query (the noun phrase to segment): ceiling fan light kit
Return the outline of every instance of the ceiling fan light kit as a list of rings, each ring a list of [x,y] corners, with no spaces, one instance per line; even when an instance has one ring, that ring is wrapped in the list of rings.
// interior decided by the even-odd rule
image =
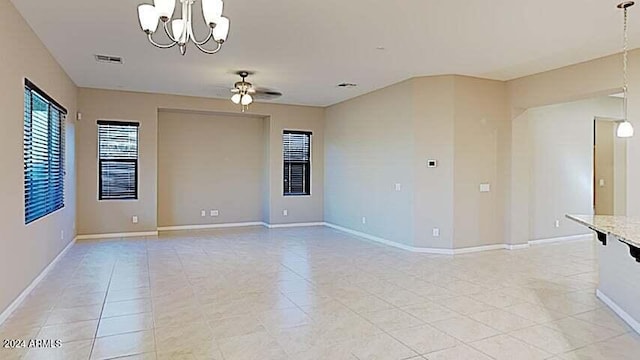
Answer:
[[[234,84],[234,88],[230,91],[233,93],[231,100],[234,104],[241,104],[241,111],[244,112],[248,109],[249,105],[253,103],[254,100],[252,95],[256,92],[252,84],[246,81],[246,77],[249,76],[249,72],[245,71],[240,71],[237,73],[242,79],[242,80]]]
[[[178,46],[182,55],[186,54],[187,43],[192,42],[198,49],[207,54],[214,54],[221,50],[222,45],[227,39],[230,27],[230,20],[222,15],[224,6],[223,0],[201,0],[204,20],[209,29],[209,34],[201,41],[197,40],[193,31],[193,5],[199,0],[154,0],[154,4],[142,4],[138,6],[138,15],[141,28],[147,35],[149,42],[155,46],[164,49]],[[160,22],[171,42],[167,44],[158,43],[152,38],[157,29]],[[181,4],[181,18],[173,19],[177,1]],[[211,41],[216,46],[210,50],[204,46]]]

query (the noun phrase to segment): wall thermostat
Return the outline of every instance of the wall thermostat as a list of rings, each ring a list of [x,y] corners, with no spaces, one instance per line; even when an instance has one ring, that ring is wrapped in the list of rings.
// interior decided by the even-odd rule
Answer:
[[[436,168],[437,166],[437,160],[427,160],[427,167],[430,168]]]

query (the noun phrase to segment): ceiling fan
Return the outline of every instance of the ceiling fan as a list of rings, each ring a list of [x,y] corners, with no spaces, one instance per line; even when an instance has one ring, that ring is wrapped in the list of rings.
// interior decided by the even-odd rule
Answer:
[[[235,73],[241,77],[241,81],[236,82],[231,90],[230,90],[232,94],[231,101],[236,104],[240,104],[242,107],[242,112],[245,112],[252,103],[256,100],[272,100],[282,96],[282,93],[274,90],[263,88],[255,88],[252,83],[246,81],[246,78],[254,73],[247,71],[239,71]]]

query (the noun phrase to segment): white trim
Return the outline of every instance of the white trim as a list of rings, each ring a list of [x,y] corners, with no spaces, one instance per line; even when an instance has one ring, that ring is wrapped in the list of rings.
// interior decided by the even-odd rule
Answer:
[[[275,224],[271,224],[263,223],[264,226],[270,229],[275,228],[285,228],[306,227],[312,227],[323,226],[327,225],[323,222],[311,222],[307,223],[297,223]]]
[[[245,222],[243,223],[232,223],[214,224],[194,225],[172,226],[162,227],[158,227],[158,231],[166,231],[189,230],[212,229],[223,228],[246,227],[253,226],[266,226],[266,224],[262,222]]]
[[[105,239],[131,237],[154,236],[158,236],[158,231],[151,231],[149,232],[142,232],[120,233],[112,233],[100,234],[78,235],[76,240]]]
[[[632,328],[638,333],[640,333],[640,322],[634,318],[625,311],[611,299],[598,289],[596,291],[596,296],[606,304],[613,311],[621,318]]]
[[[326,226],[364,239],[405,250],[413,252],[421,253],[425,253],[447,255],[453,255],[454,251],[451,249],[423,248],[414,247],[392,241],[368,234],[347,228],[333,224],[329,223],[325,223]]]
[[[529,242],[530,245],[535,245],[555,243],[562,242],[574,241],[578,241],[593,240],[593,234],[579,234],[581,235],[576,235],[560,237],[543,239],[531,240]]]
[[[40,283],[49,272],[53,269],[55,265],[68,251],[72,246],[76,243],[77,237],[76,237],[68,243],[66,246],[42,271],[22,292],[0,315],[0,324],[1,326],[20,305],[34,288]]]
[[[492,245],[489,245],[473,247],[454,249],[453,248],[453,253],[454,255],[471,253],[487,251],[500,250],[507,249],[506,244],[496,244]]]
[[[530,244],[528,243],[524,244],[504,244],[504,247],[502,248],[509,250],[517,250],[526,249],[530,247]]]

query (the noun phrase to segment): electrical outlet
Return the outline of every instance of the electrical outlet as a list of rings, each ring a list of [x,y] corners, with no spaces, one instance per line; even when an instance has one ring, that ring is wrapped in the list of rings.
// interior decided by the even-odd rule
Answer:
[[[217,210],[211,210],[210,212],[210,216],[212,217],[216,217],[219,216],[219,211]]]
[[[362,217],[362,224],[366,224],[367,222],[367,221],[366,217]]]
[[[138,224],[139,221],[138,216],[133,216],[132,219],[132,223],[134,224]]]
[[[555,227],[558,228],[560,227],[560,220],[555,220]]]
[[[432,233],[433,237],[439,237],[440,235],[440,229],[438,228],[433,228]]]
[[[283,216],[288,216],[288,211],[289,210],[285,209],[283,211]]]
[[[63,240],[64,240],[64,230],[61,230],[60,239]]]

